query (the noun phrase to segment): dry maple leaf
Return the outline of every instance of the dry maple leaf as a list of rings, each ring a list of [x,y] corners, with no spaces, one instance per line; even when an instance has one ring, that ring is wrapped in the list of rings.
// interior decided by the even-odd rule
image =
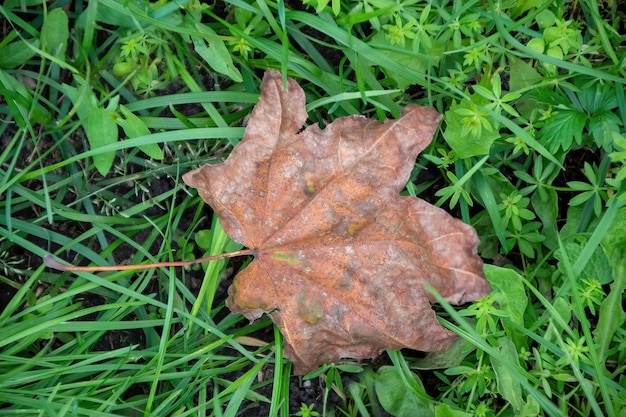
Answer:
[[[336,362],[341,358],[368,358],[376,356],[386,349],[408,348],[425,351],[444,350],[456,336],[440,325],[429,303],[435,299],[423,286],[427,282],[451,303],[458,304],[477,299],[489,293],[490,289],[483,276],[483,263],[476,253],[478,238],[472,228],[421,199],[399,195],[410,175],[416,156],[430,141],[440,119],[439,114],[431,108],[408,105],[398,120],[376,121],[360,116],[341,117],[323,130],[313,125],[298,133],[307,118],[304,93],[294,80],[288,79],[288,93],[278,72],[269,70],[264,77],[260,99],[251,115],[244,137],[223,164],[205,166],[182,177],[188,185],[197,188],[201,196],[216,212],[227,235],[253,250],[255,258],[246,269],[238,274],[229,290],[228,307],[252,320],[267,312],[284,336],[286,357],[293,361],[295,373],[302,374],[315,369],[322,363]]]

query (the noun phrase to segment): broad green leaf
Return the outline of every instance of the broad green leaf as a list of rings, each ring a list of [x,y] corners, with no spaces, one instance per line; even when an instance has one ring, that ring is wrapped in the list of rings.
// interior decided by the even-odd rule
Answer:
[[[535,417],[539,415],[541,410],[539,405],[535,398],[531,396],[527,396],[527,401],[524,405],[522,409],[517,413],[516,413],[515,417]]]
[[[622,306],[623,300],[623,295],[626,290],[626,208],[621,208],[619,213],[613,222],[612,226],[606,234],[602,242],[602,246],[613,269],[613,282],[610,287],[610,292],[601,304],[599,308],[599,319],[596,328],[593,333],[595,344],[599,346],[598,351],[599,360],[602,364],[606,361],[611,340],[616,331],[622,327],[626,321],[626,314]]]
[[[473,417],[475,414],[465,412],[461,410],[453,408],[447,404],[440,404],[435,407],[435,417]]]
[[[205,250],[211,248],[211,239],[213,232],[209,229],[204,229],[196,232],[194,238],[196,245],[201,248]]]
[[[571,239],[578,233],[578,229],[580,224],[583,209],[579,206],[571,206],[567,208],[566,221],[559,231],[560,238],[563,242],[567,242]]]
[[[548,9],[545,9],[535,17],[535,19],[541,29],[546,29],[544,28],[550,27],[554,25],[556,21],[556,17],[552,11]]]
[[[532,50],[538,53],[542,53],[545,49],[545,43],[543,39],[539,38],[533,38],[535,39],[531,39],[527,44],[527,47]]]
[[[116,111],[119,105],[120,95],[116,95],[111,98],[107,104],[106,109],[106,110],[111,112],[111,113],[117,112]],[[115,116],[112,114],[112,118],[113,120]]]
[[[446,128],[443,134],[446,141],[457,154],[459,158],[468,158],[474,156],[488,154],[492,144],[499,136],[497,129],[493,128],[489,129],[484,127],[477,128],[478,133],[471,133],[463,119],[467,116],[460,115],[456,110],[460,110],[465,113],[474,111],[464,104],[466,100],[458,105],[455,101],[445,114]],[[484,119],[493,126],[495,122],[485,115]]]
[[[559,246],[556,238],[557,234],[558,200],[557,192],[551,188],[541,188],[542,191],[533,193],[531,201],[534,211],[542,222],[542,233],[545,237],[543,244],[547,247],[554,250]]]
[[[541,82],[542,78],[541,74],[531,65],[525,61],[519,58],[509,60],[510,72],[509,89],[513,92],[525,90]],[[533,110],[535,110],[538,106],[537,100],[530,94],[524,94],[515,104],[515,108],[526,117],[529,118]]]
[[[97,98],[84,79],[76,76],[76,82],[82,87],[78,88],[64,84],[60,89],[67,95],[76,107],[76,111],[87,136],[91,149],[96,149],[117,142],[118,138],[118,127],[114,120],[115,109],[119,100],[118,96],[114,97],[109,103],[106,109],[99,106]],[[93,156],[94,163],[99,172],[104,176],[108,173],[113,163],[115,152],[104,152]]]
[[[612,278],[612,273],[607,256],[600,246],[595,251],[583,270],[579,273],[578,280],[589,279],[594,279],[598,281],[602,284],[606,284],[610,282]],[[583,245],[578,243],[571,242],[565,245],[565,249],[571,263],[574,263],[578,258],[583,249]],[[558,265],[559,270],[564,274],[567,274],[562,264],[563,259],[563,255],[560,250],[555,251],[555,258],[559,260]]]
[[[472,86],[472,87],[475,92],[476,93],[482,97],[488,100],[491,100],[494,93],[480,84],[476,84]]]
[[[572,316],[572,306],[569,300],[562,296],[558,296],[552,300],[552,305],[555,311],[559,317],[557,318],[553,316],[553,320],[557,323],[568,323]],[[552,334],[552,339],[556,339],[556,335]]]
[[[422,370],[445,369],[460,365],[465,358],[470,352],[466,347],[467,342],[463,338],[458,338],[450,347],[442,351],[428,352],[425,357],[418,359],[412,363],[412,368]]]
[[[425,73],[431,68],[436,67],[443,55],[444,49],[443,45],[437,42],[432,48],[427,48],[426,53],[419,53],[415,52],[415,40],[407,39],[403,48],[397,45],[390,45],[384,31],[378,31],[367,44],[378,49],[382,54],[400,64],[404,65],[409,68]],[[411,85],[417,83],[415,79],[405,72],[389,71],[385,67],[381,67],[388,77],[394,80],[397,88],[403,90]],[[376,65],[376,62],[368,62],[369,65]]]
[[[493,357],[492,358],[492,366],[496,376],[496,380],[499,394],[512,405],[514,410],[518,411],[522,409],[524,405],[521,386],[519,381],[520,375],[514,371],[512,367]],[[505,336],[498,338],[498,350],[501,355],[506,361],[515,365],[519,366],[519,361],[516,347],[510,337]]]
[[[107,109],[99,108],[92,108],[84,126],[90,146],[94,150],[101,147],[114,143],[118,140],[118,129],[117,125],[113,120],[113,112]],[[113,164],[115,156],[115,152],[104,152],[93,156],[94,164],[101,175],[106,176]]]
[[[563,60],[563,51],[561,47],[559,46],[551,46],[553,47],[549,47],[546,51],[546,55],[550,57],[554,58],[560,61]],[[556,65],[543,61],[541,63],[549,72],[554,73],[556,72]]]
[[[122,117],[117,117],[115,120],[117,124],[121,126],[128,138],[132,138],[149,135],[151,134],[150,130],[148,129],[143,120],[131,112],[124,106],[120,104],[119,111]],[[144,145],[138,147],[151,158],[159,160],[163,159],[163,153],[159,145],[155,143]]]
[[[196,23],[195,26],[198,31],[207,35],[208,39],[197,36],[192,36],[192,41],[196,52],[206,61],[208,65],[216,71],[228,77],[238,83],[243,81],[241,74],[234,64],[231,56],[223,40],[208,26],[201,23]]]
[[[568,151],[570,150],[574,141],[580,144],[582,139],[582,135],[585,124],[587,120],[587,115],[583,112],[577,109],[559,109],[553,116],[548,119],[540,132],[541,143],[548,148],[551,152],[555,152],[561,149]]]
[[[0,69],[10,69],[15,68],[24,64],[35,55],[35,51],[27,46],[28,41],[35,48],[39,47],[39,40],[35,39],[32,39],[27,41],[22,40],[17,40],[1,48],[0,49]]]
[[[82,86],[78,88],[66,84],[62,84],[61,88],[64,94],[69,97],[73,104],[77,106],[76,113],[78,114],[80,121],[84,124],[92,108],[97,108],[98,105],[96,96],[85,81],[79,77],[77,77],[77,83]]]
[[[507,312],[509,320],[521,326],[525,326],[523,318],[528,302],[522,278],[517,272],[511,269],[490,265],[485,265],[484,269],[486,278],[491,285],[494,293],[498,293],[498,300],[501,310]],[[518,349],[527,346],[524,336],[504,319],[502,324],[508,335],[511,337]]]
[[[435,417],[434,408],[435,402],[431,398],[419,396],[405,385],[399,371],[395,367],[389,366],[383,366],[378,371],[375,382],[375,388],[378,399],[383,408],[395,417]]]
[[[612,266],[616,266],[621,263],[626,262],[626,208],[621,208],[609,230],[602,241],[602,245]]]
[[[577,95],[581,108],[585,110],[588,114],[597,115],[597,113],[608,112],[618,107],[617,97],[615,91],[618,87],[609,81],[607,84],[599,83],[595,84],[595,86],[587,86],[583,85]]]
[[[40,34],[42,49],[55,57],[63,57],[66,51],[69,35],[68,17],[62,8],[55,8],[48,13],[45,17]]]
[[[611,152],[614,148],[614,135],[619,134],[621,121],[617,115],[611,111],[602,111],[594,114],[589,121],[589,129],[596,145],[603,148],[607,151]]]

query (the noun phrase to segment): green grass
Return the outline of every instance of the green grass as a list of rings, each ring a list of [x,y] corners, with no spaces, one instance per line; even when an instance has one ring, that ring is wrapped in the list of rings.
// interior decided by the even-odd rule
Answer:
[[[115,1],[53,3],[12,1],[0,7],[0,297],[0,415],[83,416],[244,416],[248,415],[405,416],[623,416],[626,408],[624,291],[626,287],[626,127],[624,17],[616,2],[481,2],[345,1],[311,0],[296,9],[281,2],[233,0],[206,6],[194,1],[148,3]],[[237,249],[198,197],[181,183],[181,175],[202,164],[220,162],[243,136],[243,123],[258,97],[261,73],[269,67],[297,79],[306,92],[310,122],[323,124],[347,114],[363,114],[375,118],[396,117],[407,102],[433,106],[446,117],[433,141],[418,160],[406,193],[421,196],[447,209],[477,229],[493,294],[466,307],[452,308],[441,300],[440,321],[462,337],[449,351],[428,355],[391,351],[374,361],[328,365],[302,378],[292,376],[291,364],[282,357],[282,337],[267,318],[250,325],[225,307],[224,281],[233,265],[223,260],[192,269],[157,268],[141,272],[63,274],[45,269],[40,260],[48,251],[77,264],[141,263],[193,258]],[[291,390],[309,384],[321,389],[313,404],[299,404]]]

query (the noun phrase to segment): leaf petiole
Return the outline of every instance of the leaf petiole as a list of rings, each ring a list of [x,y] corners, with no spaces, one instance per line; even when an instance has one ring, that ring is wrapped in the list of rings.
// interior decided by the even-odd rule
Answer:
[[[256,250],[248,249],[220,254],[187,261],[162,262],[146,264],[126,265],[96,266],[79,266],[63,264],[57,260],[50,254],[46,254],[43,258],[44,264],[48,267],[62,271],[83,272],[119,271],[124,270],[132,270],[147,269],[161,267],[168,267],[189,266],[210,261],[241,256],[256,255]]]

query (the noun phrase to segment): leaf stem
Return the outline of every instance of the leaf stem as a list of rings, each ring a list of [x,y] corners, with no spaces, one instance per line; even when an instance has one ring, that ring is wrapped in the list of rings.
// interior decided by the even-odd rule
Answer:
[[[57,260],[50,254],[46,254],[43,258],[44,264],[48,267],[62,271],[83,272],[119,271],[126,270],[132,270],[147,269],[161,267],[168,267],[189,266],[210,261],[241,256],[256,255],[256,250],[246,249],[238,251],[225,253],[187,261],[162,262],[146,264],[126,265],[98,266],[79,266],[63,264]]]

